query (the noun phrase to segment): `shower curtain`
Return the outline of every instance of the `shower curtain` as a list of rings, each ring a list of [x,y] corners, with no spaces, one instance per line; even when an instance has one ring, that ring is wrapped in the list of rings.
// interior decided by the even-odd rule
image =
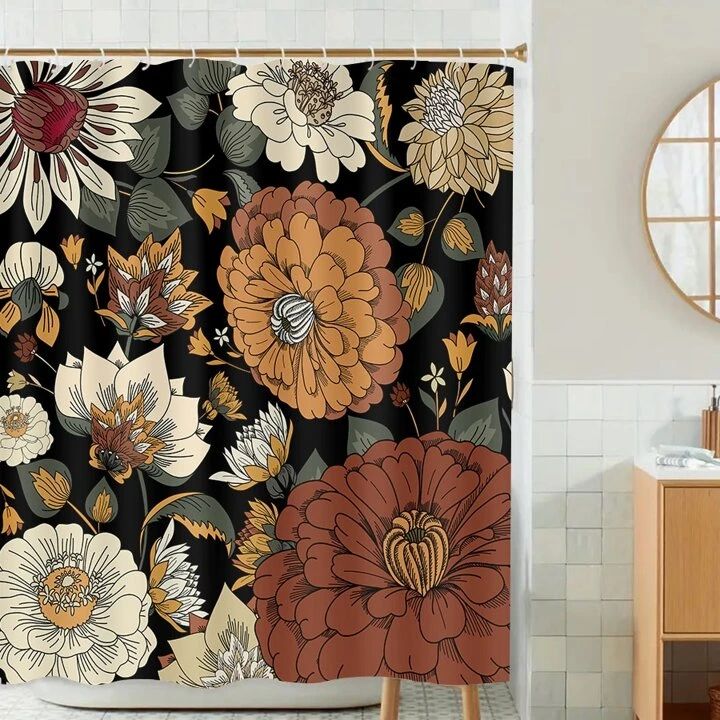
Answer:
[[[281,60],[249,67],[200,59],[145,66],[123,62],[19,63],[0,66],[0,363],[6,388],[0,388],[0,486],[3,534],[0,543],[0,672],[10,684],[54,675],[93,685],[123,678],[157,678],[207,688],[250,677],[309,682],[356,676],[386,676],[447,684],[474,684],[508,679],[509,632],[513,94],[511,70],[495,65],[382,61],[341,66],[308,60]]]

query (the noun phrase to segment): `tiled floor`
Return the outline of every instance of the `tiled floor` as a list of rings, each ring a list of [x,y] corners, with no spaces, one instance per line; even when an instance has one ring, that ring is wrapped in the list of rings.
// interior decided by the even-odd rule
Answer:
[[[256,711],[250,712],[178,712],[169,713],[153,711],[140,713],[120,711],[108,712],[100,710],[79,710],[49,705],[35,698],[26,687],[0,685],[0,720],[114,720],[376,720],[379,716],[378,708],[374,707],[348,711],[288,713],[284,712],[264,713]],[[460,692],[453,688],[429,686],[413,683],[403,683],[400,720],[461,720]],[[482,720],[519,720],[508,687],[503,684],[483,686],[480,690],[481,714]]]

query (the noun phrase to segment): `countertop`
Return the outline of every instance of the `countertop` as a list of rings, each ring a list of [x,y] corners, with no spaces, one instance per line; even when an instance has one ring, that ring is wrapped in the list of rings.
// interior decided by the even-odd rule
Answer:
[[[660,466],[655,463],[656,454],[647,454],[635,458],[635,466],[650,475],[661,481],[665,480],[684,481],[720,481],[720,466],[700,468],[688,468],[665,466]]]

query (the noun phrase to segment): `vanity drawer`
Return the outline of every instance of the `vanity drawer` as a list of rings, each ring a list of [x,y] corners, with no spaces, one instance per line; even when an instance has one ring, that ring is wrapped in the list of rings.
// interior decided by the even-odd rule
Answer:
[[[663,554],[664,589],[664,633],[720,633],[720,487],[707,487],[668,487],[664,489],[663,509],[664,513]]]

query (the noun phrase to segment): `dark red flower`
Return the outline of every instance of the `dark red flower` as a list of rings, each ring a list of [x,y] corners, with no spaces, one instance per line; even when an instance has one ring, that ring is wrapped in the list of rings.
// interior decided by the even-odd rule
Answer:
[[[17,336],[14,344],[15,348],[14,353],[22,363],[28,363],[32,361],[36,352],[38,343],[36,337],[28,333],[22,333]]]
[[[409,388],[406,384],[398,382],[393,387],[391,390],[391,399],[393,404],[397,407],[403,407],[409,402],[411,395]]]
[[[363,456],[351,455],[342,466],[327,468],[321,479],[297,485],[277,521],[276,538],[295,543],[294,548],[272,554],[257,569],[254,591],[258,616],[256,631],[265,661],[272,665],[278,678],[287,681],[317,681],[356,676],[390,676],[449,684],[467,684],[507,680],[509,663],[510,463],[500,454],[468,442],[457,442],[443,433],[431,433],[420,438],[376,442]]]

